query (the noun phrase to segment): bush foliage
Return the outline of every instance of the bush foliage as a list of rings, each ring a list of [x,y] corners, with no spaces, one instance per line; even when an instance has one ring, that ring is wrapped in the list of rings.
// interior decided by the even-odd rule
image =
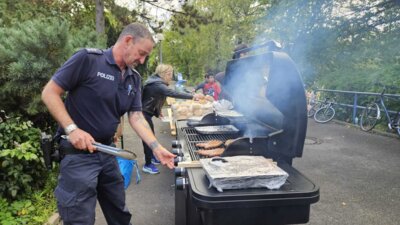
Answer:
[[[16,199],[23,194],[30,193],[36,188],[42,188],[47,178],[47,173],[42,158],[42,153],[40,147],[40,130],[36,128],[32,127],[32,123],[28,121],[21,121],[20,118],[12,118],[0,124],[0,178],[2,181],[0,184],[0,197],[11,199]]]

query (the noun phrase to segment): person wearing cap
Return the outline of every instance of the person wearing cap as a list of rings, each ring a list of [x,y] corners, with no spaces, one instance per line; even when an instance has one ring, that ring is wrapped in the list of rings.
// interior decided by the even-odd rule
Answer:
[[[194,94],[194,95],[187,93],[175,91],[175,90],[168,88],[168,86],[172,80],[173,76],[173,66],[166,64],[161,64],[156,67],[155,74],[149,77],[145,82],[143,88],[142,102],[143,108],[143,114],[146,120],[149,124],[154,134],[154,126],[152,120],[153,117],[162,117],[162,108],[166,100],[166,97],[169,97],[181,99],[193,99],[198,100],[203,94]],[[143,141],[143,146],[145,157],[145,164],[142,169],[144,173],[145,172],[151,174],[158,174],[159,172],[158,167],[154,166],[160,163],[157,157],[153,153],[150,147]]]
[[[242,44],[239,44],[235,47],[233,57],[232,55],[232,59],[237,59],[242,58],[246,56],[248,52],[245,50],[243,50],[248,48],[249,47],[245,44],[241,43]]]
[[[59,125],[57,135],[68,135],[68,140],[62,138],[59,143],[59,147],[64,156],[60,164],[60,173],[57,186],[54,193],[57,200],[58,210],[64,225],[74,225],[78,224],[93,225],[95,221],[95,212],[97,199],[108,224],[130,224],[131,215],[126,206],[124,184],[115,156],[97,151],[93,143],[97,142],[107,145],[111,144],[121,116],[128,112],[129,123],[133,129],[152,150],[154,155],[165,165],[172,169],[174,165],[173,160],[175,156],[159,144],[142,113],[141,94],[141,75],[133,68],[143,63],[154,47],[154,41],[151,34],[144,25],[137,23],[131,23],[124,28],[114,46],[106,50],[94,49],[80,49],[59,68],[42,91],[42,100]],[[65,104],[61,97],[67,92]]]

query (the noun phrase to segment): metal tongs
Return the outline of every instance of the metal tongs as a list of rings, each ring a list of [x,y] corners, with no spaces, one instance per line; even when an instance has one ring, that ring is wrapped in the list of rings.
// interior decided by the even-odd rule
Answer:
[[[132,160],[136,159],[137,157],[135,153],[130,151],[114,147],[106,145],[96,142],[95,142],[91,144],[94,145],[98,151],[109,154],[127,159]],[[60,136],[64,139],[69,140],[69,136],[65,135]]]

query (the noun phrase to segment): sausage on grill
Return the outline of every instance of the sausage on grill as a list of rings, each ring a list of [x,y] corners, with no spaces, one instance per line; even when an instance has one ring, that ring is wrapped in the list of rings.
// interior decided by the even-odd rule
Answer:
[[[218,140],[210,140],[210,141],[199,143],[196,144],[197,147],[202,148],[209,149],[216,148],[222,145],[223,143],[222,141]]]
[[[200,155],[210,157],[219,156],[223,154],[221,153],[223,153],[225,149],[223,148],[217,148],[213,149],[203,150],[199,150],[196,152]]]

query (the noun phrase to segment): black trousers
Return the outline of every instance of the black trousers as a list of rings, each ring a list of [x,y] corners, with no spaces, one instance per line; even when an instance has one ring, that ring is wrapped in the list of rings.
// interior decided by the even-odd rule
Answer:
[[[60,164],[60,174],[58,178],[58,184],[54,193],[57,199],[58,210],[61,216],[64,225],[95,225],[95,217],[96,199],[98,200],[108,225],[130,225],[131,215],[126,207],[125,200],[124,181],[119,169],[115,156],[99,152],[91,154],[66,154]],[[59,148],[71,148],[71,145],[66,141],[62,141]]]
[[[142,140],[143,146],[145,157],[145,165],[147,165],[151,164],[151,158],[153,157],[153,153],[151,148],[144,142]],[[151,115],[145,112],[143,112],[143,114],[146,120],[150,126],[153,133],[154,135],[154,125],[152,121],[152,119],[153,115]]]

